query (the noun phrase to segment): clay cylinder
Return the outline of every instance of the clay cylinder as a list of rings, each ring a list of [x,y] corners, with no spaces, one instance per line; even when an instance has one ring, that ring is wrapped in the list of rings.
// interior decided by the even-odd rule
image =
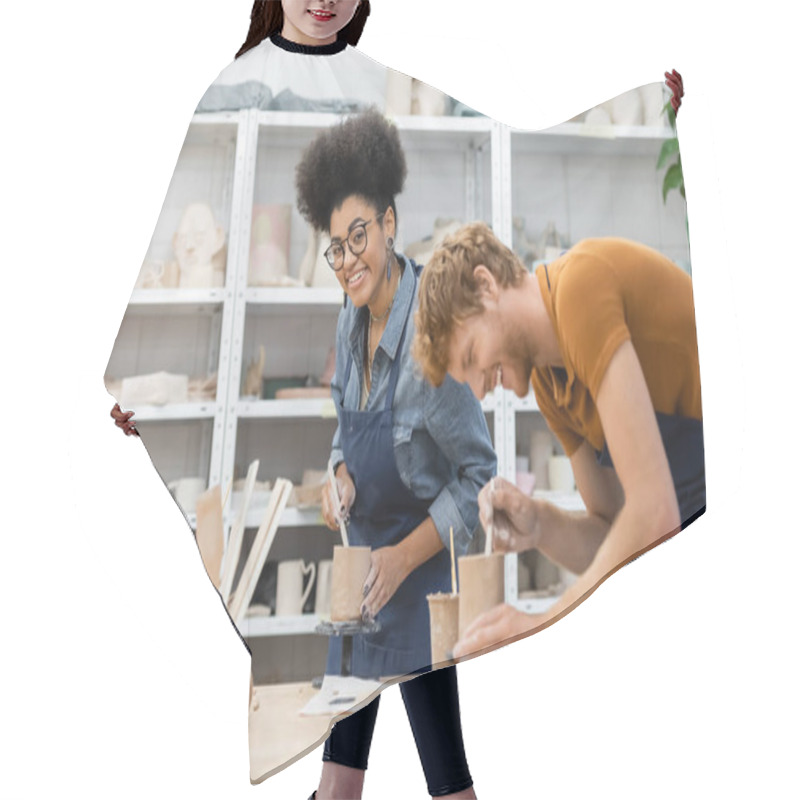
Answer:
[[[466,630],[479,615],[504,602],[504,555],[500,553],[492,553],[463,556],[459,558],[459,638],[462,638]]]
[[[459,601],[459,596],[455,594],[436,593],[427,595],[430,618],[432,666],[452,660],[452,651],[458,639]]]
[[[361,607],[363,600],[363,586],[369,572],[371,563],[371,549],[367,547],[345,547],[337,544],[334,548],[331,587],[331,621],[339,622],[361,620]]]

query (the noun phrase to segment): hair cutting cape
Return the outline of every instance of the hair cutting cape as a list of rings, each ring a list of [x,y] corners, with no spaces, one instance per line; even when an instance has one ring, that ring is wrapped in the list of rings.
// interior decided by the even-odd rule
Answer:
[[[473,220],[485,221],[543,285],[566,285],[577,252],[584,261],[600,248],[584,294],[571,290],[583,305],[568,319],[562,308],[556,325],[572,360],[567,368],[533,376],[531,394],[523,400],[499,388],[481,402],[499,474],[524,491],[580,513],[585,506],[565,458],[582,440],[590,440],[601,463],[612,463],[590,420],[553,398],[573,391],[583,375],[590,392],[612,351],[571,331],[585,320],[589,337],[632,338],[648,379],[685,526],[705,509],[702,425],[685,203],[677,140],[664,106],[669,96],[660,82],[640,87],[544,132],[513,130],[415,80],[386,68],[344,43],[310,52],[273,36],[225,67],[198,104],[107,368],[106,385],[125,410],[131,409],[154,466],[182,509],[196,537],[207,572],[252,658],[253,689],[250,701],[250,780],[259,782],[321,744],[336,718],[364,704],[401,675],[360,674],[353,667],[353,649],[372,635],[331,621],[331,559],[341,537],[322,523],[320,500],[338,421],[330,385],[342,380],[346,364],[335,363],[337,318],[345,312],[342,290],[324,258],[327,232],[313,231],[296,210],[295,168],[317,133],[364,109],[375,107],[398,126],[409,170],[404,190],[397,198],[399,228],[394,250],[423,266],[446,234]],[[544,613],[577,578],[536,551],[506,556],[500,571],[501,599],[529,613]],[[679,274],[674,298],[641,286],[627,295],[626,270],[616,268],[614,248],[642,244]],[[681,322],[668,363],[647,347],[648,325],[656,318]],[[483,551],[485,534],[477,523],[455,535],[456,556]],[[623,309],[615,324],[593,323],[606,304]],[[438,530],[445,548],[446,591],[450,591],[450,531]],[[422,504],[437,502],[411,476],[409,489]],[[428,645],[415,658],[415,671],[432,665]],[[465,518],[477,521],[477,507]]]

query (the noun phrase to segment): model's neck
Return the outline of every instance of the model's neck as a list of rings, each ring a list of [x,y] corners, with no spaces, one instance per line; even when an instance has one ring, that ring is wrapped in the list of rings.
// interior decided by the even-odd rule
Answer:
[[[284,18],[284,24],[280,35],[285,39],[295,44],[307,47],[324,46],[332,44],[337,41],[337,33],[324,39],[316,39],[305,34],[295,26],[286,18]]]
[[[389,316],[387,312],[394,300],[401,276],[400,264],[393,254],[390,256],[392,265],[391,268],[391,276],[388,281],[384,280],[376,297],[367,304],[371,315],[374,320],[373,324],[377,326],[384,326]]]
[[[321,40],[313,39],[311,44],[304,44],[285,37],[282,33],[273,33],[270,38],[272,44],[288,52],[307,55],[322,56],[328,56],[335,55],[343,51],[347,48],[348,44],[346,40],[336,38],[329,40],[327,44],[321,44]]]

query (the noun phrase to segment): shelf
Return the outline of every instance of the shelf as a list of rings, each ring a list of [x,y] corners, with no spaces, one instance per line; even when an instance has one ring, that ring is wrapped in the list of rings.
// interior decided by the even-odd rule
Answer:
[[[459,133],[491,133],[493,123],[490,118],[481,116],[461,117],[445,115],[441,116],[403,115],[391,118],[400,131],[419,132],[431,132],[436,134]],[[330,113],[309,112],[261,111],[258,115],[258,125],[265,127],[318,129],[331,126],[341,121],[343,115]]]
[[[318,399],[263,400],[241,401],[237,404],[237,416],[241,418],[256,419],[307,418],[336,419],[336,412],[332,398]]]
[[[259,616],[245,617],[241,627],[241,632],[245,638],[264,636],[294,635],[303,634],[313,634],[321,619],[316,614],[303,614],[305,615],[280,617],[270,616]]]
[[[150,313],[154,312],[163,313],[179,313],[183,311],[212,313],[220,307],[225,301],[225,288],[201,289],[175,289],[139,289],[133,291],[129,304],[129,312]]]
[[[493,125],[492,119],[488,117],[478,116],[469,117],[405,115],[392,118],[399,130],[411,132],[428,132],[450,134],[456,134],[491,133]]]
[[[657,155],[665,139],[674,135],[670,128],[639,126],[589,125],[582,123],[565,123],[540,131],[527,131],[512,129],[512,146],[514,150],[523,153],[570,155],[578,154],[589,155],[622,155],[637,156],[653,154]]]
[[[310,418],[336,419],[336,413],[332,398],[316,399],[264,400],[241,400],[237,406],[237,416],[242,419]],[[496,409],[496,402],[492,396],[487,396],[480,404],[485,413],[493,413]]]
[[[292,527],[316,527],[325,525],[321,512],[321,507],[308,507],[304,508],[292,507],[286,507],[281,517],[279,528]],[[253,493],[245,520],[245,528],[258,528],[261,524],[267,509],[271,493],[267,492]],[[239,507],[235,506],[231,510],[230,515],[233,520],[238,516]]]
[[[204,402],[200,403],[184,403],[161,406],[147,405],[136,406],[131,409],[135,412],[137,422],[177,421],[214,418],[217,409],[215,402]]]
[[[211,125],[238,125],[240,118],[240,111],[220,111],[218,112],[211,112],[198,114],[194,114],[192,118],[192,125],[208,126]]]
[[[529,614],[539,614],[544,613],[558,601],[559,595],[552,595],[554,596],[521,599],[517,599],[513,604],[517,609]]]
[[[451,150],[455,147],[479,147],[491,141],[493,121],[486,117],[461,117],[443,116],[429,117],[412,115],[391,118],[398,128],[404,146],[414,149]],[[307,145],[316,132],[339,123],[343,117],[337,114],[302,112],[259,111],[258,116],[258,125],[266,140],[279,147],[301,148]]]
[[[305,308],[311,311],[322,308],[337,311],[343,306],[343,291],[338,288],[282,287],[268,287],[266,288],[248,288],[245,293],[245,301],[250,306],[268,307],[274,311],[273,307],[284,308],[288,307],[293,311]]]
[[[262,418],[266,419],[281,418],[311,418],[336,419],[336,413],[332,398],[319,399],[263,400],[240,401],[237,407],[237,417],[242,418]],[[481,402],[481,406],[485,413],[494,413],[497,406],[494,396],[488,395]]]

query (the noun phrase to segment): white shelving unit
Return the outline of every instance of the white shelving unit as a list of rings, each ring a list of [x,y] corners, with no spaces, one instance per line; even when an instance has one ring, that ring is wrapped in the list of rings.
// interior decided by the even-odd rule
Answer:
[[[253,206],[277,202],[292,205],[289,275],[296,277],[307,246],[308,228],[295,208],[294,169],[303,151],[317,132],[340,121],[339,115],[248,110],[194,116],[148,252],[149,258],[167,260],[183,207],[199,199],[208,202],[227,234],[226,282],[223,288],[198,290],[135,290],[132,296],[108,370],[115,378],[160,370],[217,374],[217,397],[211,402],[135,409],[154,462],[165,481],[196,474],[207,477],[209,485],[244,476],[251,459],[260,458],[259,481],[284,477],[299,483],[304,469],[324,469],[337,420],[331,399],[279,400],[241,397],[242,377],[262,344],[266,350],[265,378],[319,376],[333,342],[342,293],[338,286],[270,288],[248,287],[248,266]],[[485,220],[511,246],[514,216],[523,216],[540,230],[551,219],[570,242],[593,235],[625,235],[656,247],[674,258],[686,258],[683,210],[677,203],[662,208],[656,159],[668,129],[607,126],[599,129],[571,122],[540,132],[517,131],[486,118],[396,118],[408,164],[407,188],[398,199],[398,248],[429,235],[436,217]],[[526,435],[545,424],[531,395],[522,399],[500,389],[482,401],[498,455],[499,475],[514,481],[517,455],[527,453]],[[310,538],[316,559],[329,558],[337,536],[325,529],[318,509],[286,508],[274,546],[274,559],[308,557]],[[311,613],[294,618],[251,617],[246,622],[246,637],[309,636],[319,620]],[[506,557],[507,600],[529,611],[543,610],[554,598],[518,599],[518,558]],[[581,508],[577,494],[549,498],[566,508]],[[255,529],[261,521],[261,500],[247,516],[247,529]],[[235,516],[235,504],[229,504],[224,517],[228,527]]]

